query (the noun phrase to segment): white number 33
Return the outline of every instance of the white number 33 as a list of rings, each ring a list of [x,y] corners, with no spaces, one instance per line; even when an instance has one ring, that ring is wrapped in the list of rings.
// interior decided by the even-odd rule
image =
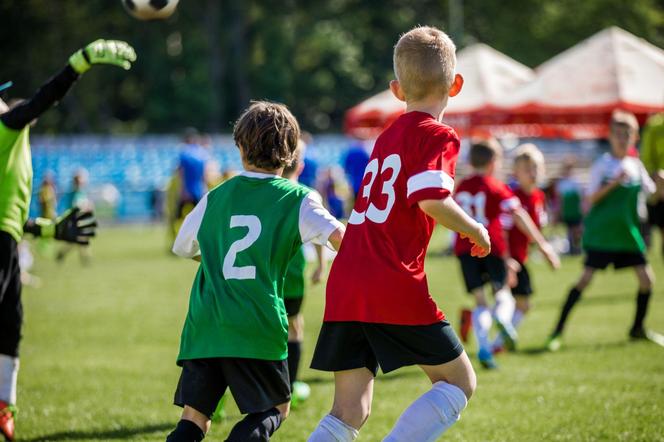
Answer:
[[[380,209],[373,204],[370,200],[371,189],[378,174],[379,164],[378,159],[374,159],[369,162],[365,170],[364,177],[370,175],[369,181],[361,190],[361,198],[366,198],[368,203],[366,211],[360,212],[353,210],[348,220],[349,224],[362,224],[367,219],[375,223],[384,223],[387,219],[396,199],[394,188],[394,184],[397,178],[401,168],[401,161],[399,155],[393,154],[388,156],[384,159],[380,173],[381,175],[388,170],[392,171],[390,178],[383,183],[381,194],[387,195],[387,201],[384,209]]]

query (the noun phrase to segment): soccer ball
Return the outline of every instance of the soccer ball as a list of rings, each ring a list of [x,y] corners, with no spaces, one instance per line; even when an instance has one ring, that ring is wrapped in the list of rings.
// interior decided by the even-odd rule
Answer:
[[[179,0],[121,0],[124,7],[132,16],[141,20],[146,20],[165,19],[171,16],[175,10]]]

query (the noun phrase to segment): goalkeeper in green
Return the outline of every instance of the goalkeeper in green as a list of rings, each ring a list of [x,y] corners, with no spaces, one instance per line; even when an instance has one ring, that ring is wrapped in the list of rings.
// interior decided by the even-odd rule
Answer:
[[[16,386],[19,363],[18,354],[22,323],[21,287],[17,245],[24,233],[87,245],[90,237],[94,235],[96,223],[91,212],[69,211],[55,221],[45,219],[27,220],[32,190],[32,169],[29,130],[31,123],[61,99],[81,75],[96,64],[109,64],[128,69],[136,58],[134,50],[126,42],[98,40],[74,53],[64,68],[49,80],[28,100],[22,102],[10,109],[0,100],[0,433],[8,440],[14,440],[14,406],[16,402]]]

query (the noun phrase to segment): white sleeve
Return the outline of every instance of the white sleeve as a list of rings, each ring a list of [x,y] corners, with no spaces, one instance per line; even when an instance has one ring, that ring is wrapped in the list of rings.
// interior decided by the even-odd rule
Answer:
[[[199,244],[197,240],[197,236],[207,205],[207,193],[204,196],[195,207],[186,217],[179,231],[172,248],[173,253],[184,258],[192,258],[200,254]]]
[[[587,195],[590,195],[596,192],[601,188],[604,177],[605,172],[603,167],[605,163],[603,159],[599,159],[591,168],[590,173],[590,178],[587,190]]]
[[[299,227],[302,243],[312,242],[319,245],[328,245],[328,237],[336,230],[344,225],[331,215],[322,205],[322,199],[318,192],[312,191],[303,199],[300,207],[299,218]]]
[[[641,178],[641,186],[642,192],[648,196],[654,194],[657,190],[656,185],[648,173],[641,161],[639,161],[640,172]]]

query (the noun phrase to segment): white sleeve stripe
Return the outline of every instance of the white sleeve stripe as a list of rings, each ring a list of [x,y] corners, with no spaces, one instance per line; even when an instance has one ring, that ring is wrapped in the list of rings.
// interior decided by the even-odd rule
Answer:
[[[520,205],[520,200],[515,196],[514,196],[502,201],[500,204],[501,210],[507,211],[508,210],[512,210],[518,208]]]
[[[443,171],[437,170],[428,170],[409,177],[407,184],[407,196],[409,197],[414,193],[421,190],[430,188],[437,189],[445,189],[451,192],[454,190],[454,179],[449,175]]]
[[[173,244],[172,250],[176,255],[187,258],[191,258],[200,254],[199,245],[197,239],[197,235],[206,211],[207,203],[207,195],[206,193],[193,210],[186,217]]]

